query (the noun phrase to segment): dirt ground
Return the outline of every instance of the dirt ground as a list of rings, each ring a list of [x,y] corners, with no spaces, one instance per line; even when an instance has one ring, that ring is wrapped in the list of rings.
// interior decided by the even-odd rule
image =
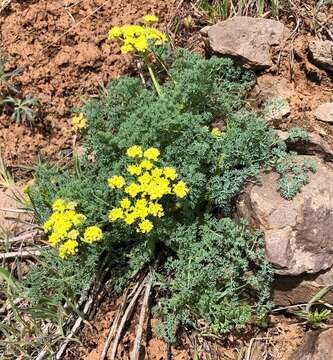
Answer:
[[[107,41],[107,32],[112,25],[138,22],[144,14],[155,13],[160,19],[159,27],[164,28],[177,12],[179,18],[183,18],[190,14],[193,20],[189,28],[178,26],[176,42],[196,49],[202,52],[203,43],[197,32],[204,23],[200,13],[187,4],[183,9],[176,9],[176,0],[144,0],[140,1],[104,0],[37,0],[23,1],[13,0],[7,8],[0,13],[0,33],[1,49],[10,59],[7,70],[18,69],[19,73],[12,81],[23,95],[32,94],[41,104],[37,120],[34,126],[13,123],[5,110],[0,111],[0,149],[7,165],[32,165],[39,159],[61,159],[70,151],[73,135],[70,125],[71,111],[85,100],[98,96],[98,90],[111,79],[126,73],[133,73],[134,69],[130,58],[120,54],[119,46],[114,42]],[[307,44],[313,37],[306,30],[300,30],[294,41],[288,43],[286,48],[281,53],[279,64],[276,56],[276,66],[261,76],[268,78],[288,80],[284,85],[291,110],[291,115],[275,126],[281,129],[297,126],[316,132],[325,137],[329,142],[333,142],[333,127],[315,120],[311,112],[321,103],[333,100],[333,88],[332,77],[326,72],[310,64],[306,58]],[[288,25],[292,31],[294,23],[290,20]],[[333,7],[331,7],[328,17],[333,16]]]
[[[156,14],[160,19],[160,26],[164,27],[174,8],[174,0],[161,1],[157,0],[126,1],[120,0],[37,0],[21,1],[13,0],[10,4],[0,15],[0,41],[2,51],[12,59],[6,70],[19,69],[19,73],[13,80],[15,86],[24,94],[31,94],[41,102],[39,118],[33,128],[25,124],[13,124],[6,113],[0,113],[0,148],[8,165],[18,164],[33,165],[39,157],[57,159],[61,158],[71,146],[72,133],[70,125],[71,111],[73,107],[80,105],[82,100],[96,96],[100,86],[106,84],[110,79],[131,71],[131,62],[129,57],[120,56],[119,45],[106,39],[110,26],[137,22],[147,13]]]
[[[164,360],[168,359],[179,360],[195,359],[200,360],[230,360],[245,359],[251,351],[249,359],[262,360],[260,359],[288,360],[292,352],[301,344],[306,328],[296,320],[282,315],[270,317],[268,328],[260,330],[255,323],[241,329],[236,333],[220,336],[216,339],[197,337],[194,331],[189,334],[179,334],[178,343],[170,347],[154,335],[153,330],[157,320],[151,317],[145,322],[142,340],[143,345],[140,350],[140,360]],[[104,348],[108,335],[117,312],[122,303],[122,298],[120,297],[102,303],[92,321],[82,329],[80,338],[81,342],[80,346],[73,344],[67,350],[65,360],[99,360]],[[141,304],[139,303],[133,316],[126,329],[119,345],[116,357],[117,360],[129,360],[136,333]],[[106,359],[111,358],[111,343]],[[154,305],[150,304],[150,308]]]
[[[98,89],[111,79],[134,71],[130,57],[121,56],[117,43],[107,41],[107,32],[112,25],[137,23],[142,16],[148,13],[156,14],[160,19],[160,27],[164,28],[178,10],[181,17],[191,15],[194,21],[189,28],[180,27],[177,43],[188,46],[202,52],[203,42],[197,32],[204,23],[196,10],[187,5],[183,9],[176,9],[176,0],[126,0],[28,0],[24,1],[12,0],[10,4],[0,15],[0,36],[1,48],[10,58],[7,70],[19,69],[19,73],[12,81],[23,95],[30,94],[40,100],[41,106],[35,126],[12,123],[7,112],[0,109],[0,150],[8,166],[33,165],[39,158],[57,160],[66,156],[71,147],[73,135],[70,125],[71,111],[86,99],[98,96]],[[307,45],[314,37],[306,28],[301,27],[299,33],[282,52],[276,54],[274,67],[258,76],[258,86],[275,87],[289,101],[290,115],[273,125],[281,130],[297,126],[319,134],[333,145],[333,126],[314,119],[313,111],[320,103],[333,101],[333,88],[332,75],[312,65],[307,58]],[[195,359],[194,354],[200,359],[237,359],[248,351],[251,343],[251,359],[274,359],[285,360],[301,341],[305,330],[304,326],[282,315],[271,317],[271,326],[263,331],[254,326],[250,326],[237,335],[223,337],[214,342],[181,336],[178,344],[170,348],[152,334],[153,318],[145,326],[143,358],[152,360],[167,359],[170,353],[175,360]],[[120,299],[110,299],[104,302],[89,325],[85,325],[80,335],[81,346],[70,346],[66,356],[67,360],[81,359],[92,360],[99,359],[119,304]],[[120,346],[116,360],[129,359],[139,314],[135,314]],[[259,106],[264,102],[262,88],[259,92],[253,91],[249,96],[249,104]],[[294,23],[288,20],[287,25],[292,31]],[[333,17],[332,6],[326,16]]]

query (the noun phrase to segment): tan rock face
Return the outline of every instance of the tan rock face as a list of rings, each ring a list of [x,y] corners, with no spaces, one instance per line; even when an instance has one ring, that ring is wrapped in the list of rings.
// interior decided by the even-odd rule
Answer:
[[[7,189],[0,188],[0,235],[7,235],[11,236],[15,235],[21,231],[24,227],[20,221],[29,221],[30,217],[23,213],[17,213],[9,211],[6,211],[6,209],[17,209],[23,206],[15,200],[14,196],[18,195],[22,196],[22,190],[14,185],[13,185]]]
[[[333,328],[321,331],[311,331],[306,334],[303,345],[302,345],[291,355],[290,360],[332,360],[333,356]]]
[[[272,299],[274,303],[283,306],[288,306],[293,304],[308,303],[315,294],[319,292],[323,288],[333,284],[333,270],[332,268],[326,271],[316,274],[310,274],[295,276],[290,276],[280,275],[276,276],[273,285],[273,295]],[[329,291],[326,295],[321,298],[321,300],[329,303],[333,303],[333,292]]]
[[[333,264],[333,169],[323,164],[319,159],[315,157],[317,164],[317,172],[310,175],[310,183],[303,188],[302,192],[290,201],[283,199],[277,189],[278,174],[274,173],[264,174],[261,179],[262,185],[254,185],[247,189],[241,197],[237,207],[239,216],[248,219],[253,227],[259,228],[264,231],[267,258],[274,266],[277,274],[286,275],[299,275],[303,273],[314,274],[330,268]]]
[[[259,18],[245,17],[234,17],[218,23],[210,27],[203,32],[207,35],[208,41],[211,48],[216,54],[233,58],[247,68],[255,69],[266,68],[272,66],[271,51],[271,47],[275,45],[281,45],[287,37],[288,31],[283,24],[277,21]]]
[[[309,133],[309,137],[308,141],[304,141],[300,140],[295,142],[288,141],[289,133],[279,130],[278,129],[277,133],[279,137],[283,140],[287,142],[288,149],[294,151],[295,151],[299,154],[306,155],[315,155],[320,158],[324,160],[329,162],[333,162],[333,148],[319,135],[315,133]]]
[[[325,122],[327,122],[333,124],[333,104],[332,102],[330,103],[325,103],[320,105],[314,112],[315,117],[319,120]]]
[[[327,41],[317,40],[316,41],[312,41],[309,45],[310,54],[312,62],[317,65],[327,70],[332,71],[333,71],[333,41],[325,40]]]

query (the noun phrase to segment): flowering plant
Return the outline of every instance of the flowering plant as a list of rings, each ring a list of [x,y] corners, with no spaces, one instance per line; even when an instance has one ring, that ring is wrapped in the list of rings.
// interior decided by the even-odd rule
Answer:
[[[44,224],[44,231],[49,234],[48,240],[51,246],[59,246],[59,256],[62,260],[77,253],[79,249],[79,240],[84,243],[90,244],[94,242],[102,239],[103,234],[101,229],[97,226],[92,226],[84,228],[83,225],[86,220],[86,216],[80,213],[76,212],[76,203],[72,201],[66,201],[62,199],[58,199],[53,202],[52,208],[53,213]]]
[[[166,35],[150,25],[158,21],[157,17],[153,15],[147,15],[143,17],[144,24],[143,26],[137,25],[132,25],[116,26],[110,29],[108,36],[108,40],[118,40],[122,43],[121,50],[122,54],[132,53],[142,58],[145,62],[148,68],[148,70],[158,95],[160,95],[160,87],[158,82],[152,69],[148,55],[151,52],[149,44],[160,45],[168,40],[167,39]]]
[[[87,121],[83,113],[81,113],[78,115],[73,116],[71,120],[72,124],[73,127],[75,132],[81,131],[87,128]]]
[[[157,148],[150,148],[144,151],[140,146],[135,145],[127,149],[127,156],[137,161],[127,166],[127,171],[129,175],[128,183],[123,176],[115,175],[107,180],[109,185],[112,189],[121,189],[124,195],[118,207],[112,209],[109,214],[109,220],[112,222],[119,220],[123,221],[128,225],[135,224],[137,232],[143,233],[147,233],[153,230],[154,226],[152,219],[155,217],[159,218],[164,216],[164,208],[161,202],[168,196],[175,196],[179,198],[184,198],[189,191],[186,185],[182,180],[176,182],[177,174],[175,169],[171,167],[159,167],[157,164],[160,153]]]

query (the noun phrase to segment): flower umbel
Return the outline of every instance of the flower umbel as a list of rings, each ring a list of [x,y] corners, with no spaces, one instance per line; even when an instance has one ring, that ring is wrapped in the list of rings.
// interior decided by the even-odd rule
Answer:
[[[146,23],[153,23],[158,22],[159,18],[154,15],[146,15],[143,17],[143,21]]]
[[[80,241],[90,244],[101,239],[102,239],[102,230],[97,226],[91,226],[85,229],[83,226],[86,220],[86,216],[76,211],[77,203],[59,198],[53,202],[52,207],[53,212],[46,222],[44,224],[44,231],[49,234],[48,240],[51,246],[55,247],[58,246],[59,257],[64,260],[69,256],[73,256],[79,252]]]
[[[176,170],[171,167],[159,167],[156,163],[160,155],[159,149],[151,147],[144,151],[140,146],[134,145],[127,150],[127,156],[135,161],[138,158],[145,157],[140,163],[133,163],[127,166],[127,171],[132,178],[126,187],[122,190],[126,195],[119,203],[120,206],[111,210],[109,214],[109,220],[112,222],[120,220],[129,225],[135,224],[137,233],[148,233],[152,231],[154,227],[152,219],[164,217],[165,213],[162,202],[168,196],[175,196],[179,198],[184,198],[189,191],[184,181],[174,182],[177,176]],[[122,178],[121,187],[113,186],[114,189],[121,189],[126,182],[124,176],[114,176],[110,179],[115,179]]]
[[[87,122],[86,118],[85,118],[83,113],[81,113],[78,115],[73,117],[72,120],[72,125],[74,129],[76,132],[84,130],[86,127],[87,129]]]

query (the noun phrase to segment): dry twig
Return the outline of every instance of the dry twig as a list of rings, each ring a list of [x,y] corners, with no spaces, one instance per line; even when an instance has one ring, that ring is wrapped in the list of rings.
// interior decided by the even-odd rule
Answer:
[[[111,353],[110,360],[115,360],[118,346],[123,330],[124,327],[133,310],[139,296],[145,284],[146,278],[141,282],[141,283],[134,295],[126,310],[118,328],[116,336],[113,345]]]
[[[3,260],[11,259],[16,257],[25,258],[33,256],[39,256],[41,253],[41,251],[36,249],[32,249],[24,248],[14,252],[0,253],[0,259]]]
[[[144,322],[147,311],[151,289],[152,283],[152,279],[150,279],[146,286],[146,288],[145,292],[141,309],[138,327],[136,337],[134,341],[133,349],[131,355],[130,359],[133,360],[137,360],[139,359],[140,351],[141,340],[143,331]]]
[[[128,294],[128,290],[127,288],[123,296],[123,300],[120,309],[119,309],[111,327],[106,341],[102,352],[100,356],[100,360],[104,360],[106,358],[108,350],[110,346],[111,342],[113,338],[119,322],[121,314],[122,314],[127,302]]]

